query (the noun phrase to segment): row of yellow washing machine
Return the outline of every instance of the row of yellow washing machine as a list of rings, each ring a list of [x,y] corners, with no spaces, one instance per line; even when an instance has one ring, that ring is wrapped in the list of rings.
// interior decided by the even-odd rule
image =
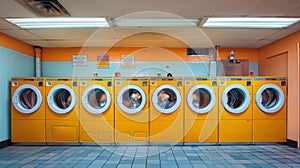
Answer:
[[[12,142],[44,142],[48,143],[65,142],[70,143],[74,142],[121,143],[187,143],[210,142],[286,142],[286,79],[282,77],[178,77],[171,78],[157,77],[139,77],[121,78],[103,77],[95,78],[47,77],[43,78],[27,77],[14,77],[11,82],[11,138]]]

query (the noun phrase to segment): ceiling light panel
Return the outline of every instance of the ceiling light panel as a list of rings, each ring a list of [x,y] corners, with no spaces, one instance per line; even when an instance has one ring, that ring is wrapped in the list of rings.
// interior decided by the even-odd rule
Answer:
[[[116,26],[117,27],[193,27],[198,25],[200,21],[199,19],[194,19],[174,18],[114,18],[116,19],[112,19],[112,25]]]
[[[202,27],[207,28],[284,28],[289,26],[299,21],[300,19],[300,18],[285,18],[277,17],[279,18],[273,17],[211,17],[213,18],[208,18],[206,22],[202,25]]]
[[[109,26],[105,18],[79,18],[67,17],[47,18],[43,17],[45,18],[6,18],[6,20],[24,29],[48,28],[96,28],[109,27]]]

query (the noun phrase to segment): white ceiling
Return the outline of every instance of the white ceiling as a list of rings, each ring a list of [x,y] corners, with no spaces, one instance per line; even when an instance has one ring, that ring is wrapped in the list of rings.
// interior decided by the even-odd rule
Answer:
[[[139,27],[129,28],[115,27],[99,29],[34,29],[24,30],[11,24],[3,19],[7,17],[37,17],[14,0],[1,0],[0,11],[0,32],[16,38],[32,45],[37,45],[43,47],[79,47],[83,46],[102,47],[112,47],[112,46],[125,47],[202,47],[218,45],[223,48],[228,47],[235,47],[258,48],[268,44],[300,30],[300,23],[295,24],[287,28],[281,29],[236,29],[196,28],[143,28]],[[204,18],[214,16],[273,16],[300,17],[300,0],[150,0],[58,0],[73,17],[105,17],[109,18],[126,17],[162,17]]]

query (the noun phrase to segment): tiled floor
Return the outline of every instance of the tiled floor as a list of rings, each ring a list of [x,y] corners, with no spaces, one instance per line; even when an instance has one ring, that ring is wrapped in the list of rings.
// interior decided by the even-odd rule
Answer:
[[[273,145],[261,145],[227,146],[11,146],[0,149],[0,167],[6,167],[10,168],[17,167],[27,168],[36,167],[60,167],[64,168],[69,167],[81,168],[86,167],[96,168],[101,167],[118,167],[122,168],[131,167],[137,168],[142,167],[172,167],[170,168],[182,167],[186,168],[191,167],[199,168],[206,167],[216,167],[220,168],[227,167],[231,168],[234,167],[260,167],[264,168],[279,167],[300,167],[300,149],[293,148],[283,145],[271,144]]]

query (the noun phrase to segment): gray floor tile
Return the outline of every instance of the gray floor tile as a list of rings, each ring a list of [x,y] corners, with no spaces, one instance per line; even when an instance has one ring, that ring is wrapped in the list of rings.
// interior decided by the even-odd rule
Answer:
[[[146,164],[134,164],[133,163],[132,168],[146,168]]]
[[[117,164],[106,164],[101,167],[103,168],[116,168]],[[99,165],[99,167],[100,167],[100,166]]]
[[[291,167],[284,164],[272,164],[272,166],[275,166],[277,168],[289,168]]]
[[[120,164],[116,167],[119,168],[131,168],[132,165],[130,164]]]
[[[236,146],[109,146],[103,147],[99,146],[95,147],[87,146],[11,146],[0,149],[0,167],[21,167],[28,168],[35,167],[39,168],[46,167],[92,167],[149,167],[168,167],[172,168],[181,167],[220,167],[218,168],[237,167],[249,168],[256,167],[266,168],[281,167],[300,167],[300,149],[292,148],[287,146],[274,144],[276,145],[258,145]]]

